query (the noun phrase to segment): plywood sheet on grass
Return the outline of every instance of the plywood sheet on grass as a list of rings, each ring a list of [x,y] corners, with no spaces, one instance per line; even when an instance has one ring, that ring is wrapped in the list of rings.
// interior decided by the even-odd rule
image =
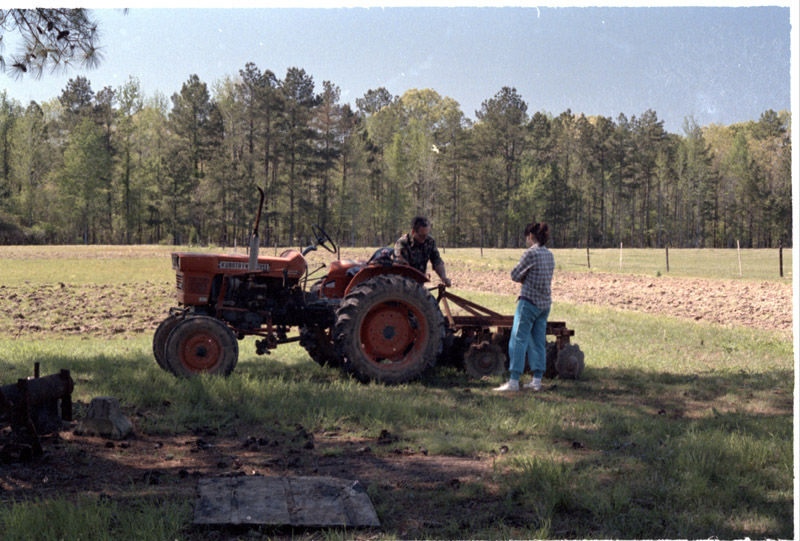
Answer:
[[[363,486],[357,481],[326,477],[286,477],[242,476],[244,477],[203,479],[198,482],[198,498],[195,510],[194,524],[241,524],[314,527],[377,527],[380,523],[370,500]]]

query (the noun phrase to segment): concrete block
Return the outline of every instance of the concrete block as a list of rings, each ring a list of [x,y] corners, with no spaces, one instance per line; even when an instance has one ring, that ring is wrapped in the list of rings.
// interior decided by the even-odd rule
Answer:
[[[122,414],[119,404],[116,398],[110,397],[96,397],[92,399],[87,412],[85,418],[80,421],[76,429],[76,433],[83,433],[89,435],[94,435],[116,440],[123,439],[131,433],[133,428],[131,421]]]

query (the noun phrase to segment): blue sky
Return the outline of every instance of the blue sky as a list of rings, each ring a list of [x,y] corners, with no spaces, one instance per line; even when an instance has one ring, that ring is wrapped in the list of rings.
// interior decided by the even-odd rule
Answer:
[[[758,118],[765,109],[790,109],[790,8],[774,7],[673,7],[491,8],[465,7],[431,8],[248,9],[170,9],[92,10],[101,26],[104,61],[99,68],[17,80],[0,73],[0,88],[22,103],[57,98],[69,78],[85,74],[96,91],[105,86],[118,87],[131,76],[138,78],[147,96],[159,91],[170,97],[192,73],[210,85],[226,76],[236,76],[247,61],[282,78],[291,65],[306,69],[320,90],[324,79],[341,87],[343,102],[352,103],[369,89],[383,86],[397,96],[412,88],[431,88],[458,101],[467,116],[474,119],[476,110],[504,86],[514,86],[528,104],[528,112],[545,111],[557,115],[568,108],[577,113],[636,116],[649,109],[655,110],[669,132],[682,133],[684,118],[691,115],[699,125],[726,124]]]

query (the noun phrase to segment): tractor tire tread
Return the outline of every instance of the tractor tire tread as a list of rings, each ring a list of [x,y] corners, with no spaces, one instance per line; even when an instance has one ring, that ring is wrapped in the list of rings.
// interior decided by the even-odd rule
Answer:
[[[177,324],[168,337],[166,347],[166,360],[175,376],[187,378],[197,376],[198,372],[184,365],[179,355],[183,342],[199,331],[213,335],[220,345],[221,353],[221,358],[211,369],[203,372],[212,375],[228,376],[233,372],[238,360],[238,343],[234,334],[225,323],[215,318],[207,316],[196,316],[185,319]]]
[[[166,358],[166,345],[169,335],[174,328],[184,317],[172,314],[170,314],[159,324],[154,333],[153,338],[153,352],[155,360],[160,368],[168,372],[174,373]]]
[[[433,296],[417,282],[401,276],[389,275],[379,275],[355,287],[339,306],[334,331],[334,341],[337,351],[343,362],[343,369],[363,382],[376,381],[388,384],[396,384],[408,382],[420,377],[425,370],[434,365],[441,351],[445,332],[445,321]],[[358,324],[360,315],[379,303],[382,295],[398,297],[415,305],[426,319],[430,333],[430,338],[421,355],[421,359],[402,370],[383,370],[365,357],[360,344]]]
[[[300,327],[300,344],[314,361],[321,366],[327,366],[335,368],[341,367],[342,363],[341,357],[337,354],[335,346],[332,341],[327,340],[325,333],[325,329],[312,325],[308,326],[304,325]]]

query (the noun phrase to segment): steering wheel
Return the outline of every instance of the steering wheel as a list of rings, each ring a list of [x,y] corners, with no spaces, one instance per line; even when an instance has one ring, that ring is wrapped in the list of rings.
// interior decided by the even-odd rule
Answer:
[[[332,253],[336,253],[336,245],[330,237],[322,228],[315,224],[311,225],[312,232],[316,239],[317,244]]]

